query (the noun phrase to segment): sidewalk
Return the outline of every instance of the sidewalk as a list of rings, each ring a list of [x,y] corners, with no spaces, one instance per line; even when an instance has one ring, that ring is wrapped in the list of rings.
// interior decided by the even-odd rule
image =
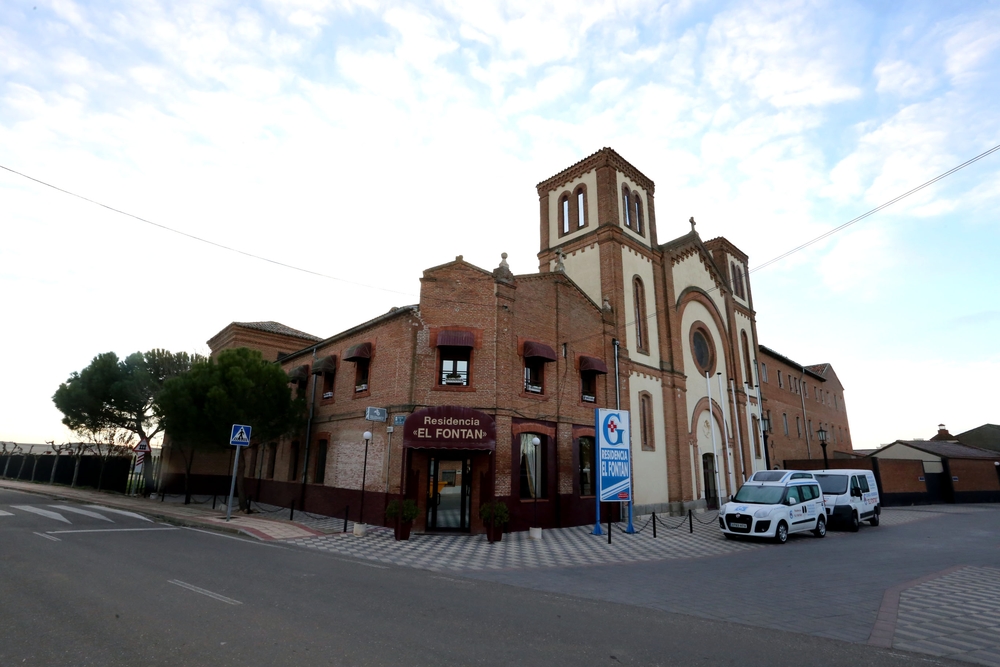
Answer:
[[[320,536],[326,534],[299,522],[256,516],[235,515],[228,523],[225,519],[225,504],[215,509],[193,504],[189,505],[161,502],[155,496],[148,499],[86,489],[20,481],[0,479],[0,488],[48,496],[54,498],[93,504],[136,512],[147,516],[178,525],[216,530],[250,536],[262,540],[287,540]]]

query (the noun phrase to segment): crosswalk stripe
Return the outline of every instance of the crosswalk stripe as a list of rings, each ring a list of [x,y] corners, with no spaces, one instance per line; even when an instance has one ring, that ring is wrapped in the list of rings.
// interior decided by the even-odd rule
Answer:
[[[28,505],[11,505],[12,508],[35,514],[70,524],[71,522],[60,514],[52,511],[39,508]]]
[[[86,507],[100,510],[106,512],[110,512],[138,519],[149,522],[153,521],[139,514],[133,512],[96,505],[87,505]]]
[[[85,510],[80,508],[64,505],[50,505],[50,507],[85,516],[113,523],[113,520],[103,515],[93,511]]]

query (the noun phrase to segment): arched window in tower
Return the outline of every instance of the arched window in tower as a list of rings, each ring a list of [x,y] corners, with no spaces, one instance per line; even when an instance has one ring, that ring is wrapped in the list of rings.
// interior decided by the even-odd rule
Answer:
[[[737,266],[737,275],[739,284],[740,292],[740,297],[746,299],[746,291],[744,273],[742,266]]]
[[[634,220],[635,230],[638,234],[643,235],[643,224],[642,201],[637,191],[632,193],[634,212]]]
[[[570,230],[570,210],[569,195],[563,195],[560,199],[560,228],[562,234],[567,234]]]
[[[646,307],[644,287],[640,278],[637,275],[633,280],[634,319],[637,351],[648,354],[648,343],[646,331],[647,320],[646,317]]]
[[[639,393],[640,413],[640,427],[641,447],[642,451],[655,451],[655,441],[652,402],[652,397],[650,393],[644,391]]]
[[[750,349],[748,337],[746,332],[744,329],[741,334],[743,353],[745,365],[745,381],[751,388],[754,383],[752,368],[752,362],[750,354]]]
[[[630,194],[627,186],[623,186],[622,196],[623,200],[624,222],[626,227],[631,228],[632,224],[631,217]]]
[[[586,197],[585,188],[581,186],[576,190],[577,208],[577,229],[586,226]]]

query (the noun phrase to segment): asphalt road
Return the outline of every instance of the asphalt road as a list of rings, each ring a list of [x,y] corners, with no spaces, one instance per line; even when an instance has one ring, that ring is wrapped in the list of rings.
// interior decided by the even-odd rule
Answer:
[[[159,524],[39,496],[0,489],[0,665],[481,665],[816,665],[885,666],[959,663],[773,629],[717,621],[643,607],[345,559],[314,551]],[[99,514],[103,519],[51,507],[53,503]],[[27,506],[58,514],[64,521],[23,509]]]

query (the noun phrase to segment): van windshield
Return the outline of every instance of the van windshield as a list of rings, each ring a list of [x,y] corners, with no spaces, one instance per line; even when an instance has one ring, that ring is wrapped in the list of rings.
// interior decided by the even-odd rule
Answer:
[[[848,475],[830,474],[814,474],[815,478],[819,482],[824,494],[828,494],[839,495],[847,492],[848,479]]]
[[[743,485],[734,497],[734,502],[761,504],[771,505],[780,503],[785,490],[784,486],[759,486]]]

